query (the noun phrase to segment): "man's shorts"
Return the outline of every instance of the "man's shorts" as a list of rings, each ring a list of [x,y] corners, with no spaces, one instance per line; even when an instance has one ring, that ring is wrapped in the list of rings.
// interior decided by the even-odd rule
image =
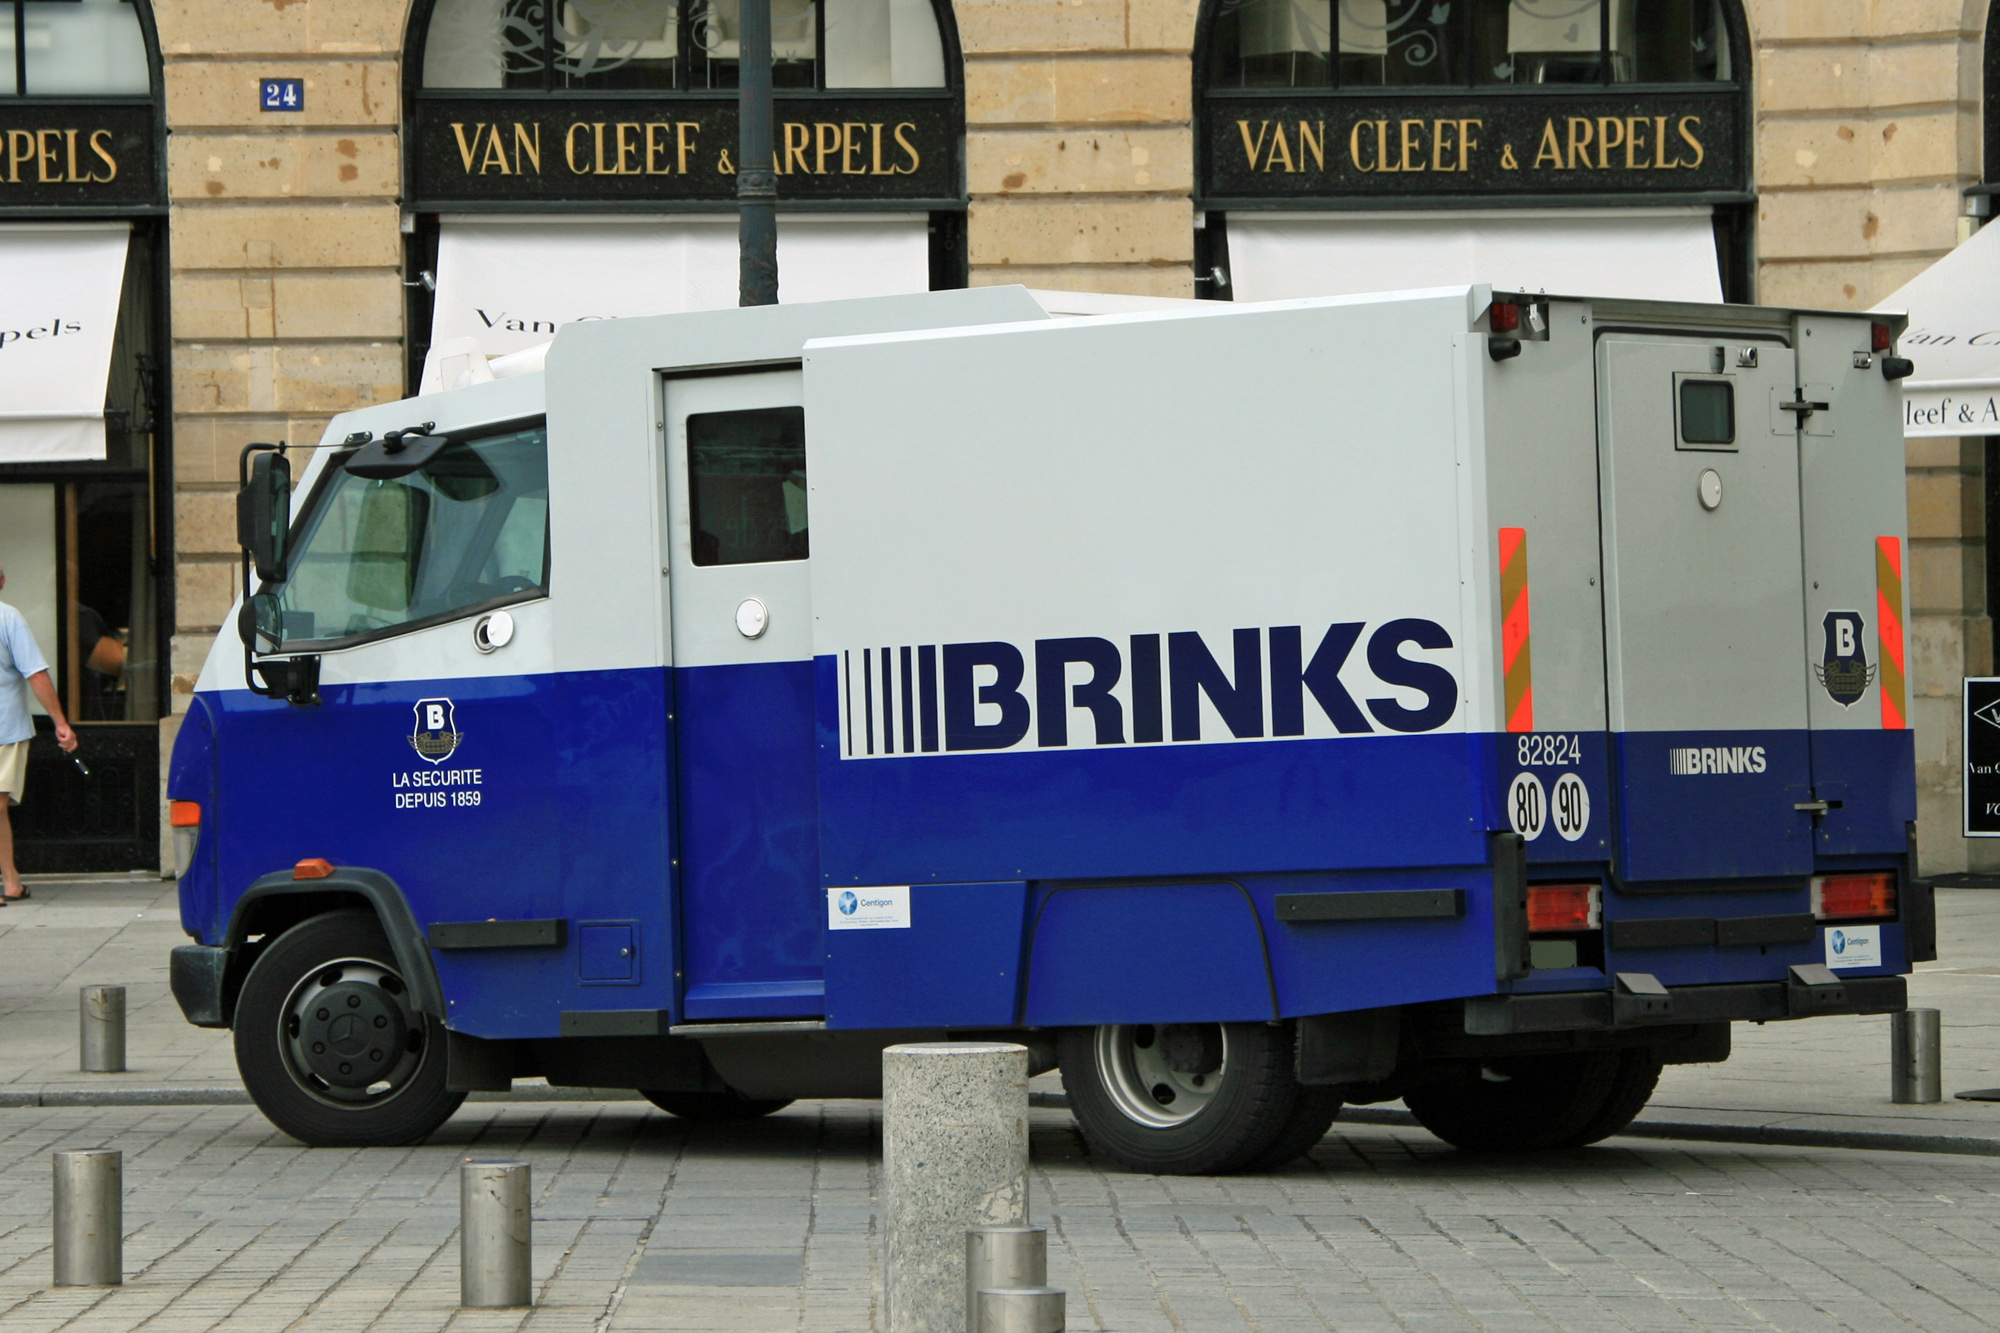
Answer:
[[[15,803],[20,803],[24,790],[30,741],[26,740],[0,746],[0,792],[10,795]]]

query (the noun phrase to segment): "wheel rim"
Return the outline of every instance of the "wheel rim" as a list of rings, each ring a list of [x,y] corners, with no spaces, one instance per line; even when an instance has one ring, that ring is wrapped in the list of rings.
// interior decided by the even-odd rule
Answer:
[[[1220,1024],[1171,1024],[1167,1025],[1110,1025],[1098,1027],[1095,1040],[1096,1065],[1102,1083],[1120,1112],[1134,1122],[1157,1128],[1172,1128],[1193,1120],[1211,1105],[1227,1074],[1228,1038]]]
[[[368,1109],[390,1101],[407,1088],[424,1062],[427,1045],[422,1017],[409,1006],[407,987],[394,970],[368,958],[345,958],[322,964],[295,983],[281,1012],[278,1037],[288,1075],[301,1090],[323,1103],[345,1110]]]

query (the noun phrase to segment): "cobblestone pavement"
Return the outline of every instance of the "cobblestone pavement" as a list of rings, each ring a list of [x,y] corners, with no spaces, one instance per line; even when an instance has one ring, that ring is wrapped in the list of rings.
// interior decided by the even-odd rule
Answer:
[[[871,1103],[803,1103],[760,1123],[695,1128],[630,1102],[471,1105],[428,1145],[404,1150],[305,1150],[276,1135],[252,1110],[235,1108],[17,1108],[0,1115],[0,1327],[11,1333],[56,1329],[191,1330],[867,1330],[881,1326],[879,1115]],[[1177,1179],[1100,1172],[1083,1153],[1064,1112],[1035,1111],[1033,1219],[1051,1228],[1051,1282],[1069,1291],[1070,1328],[1218,1333],[1224,1330],[1564,1330],[1970,1330],[2000,1325],[2000,1163],[1990,1158],[1620,1140],[1571,1154],[1522,1161],[1457,1155],[1416,1131],[1341,1127],[1302,1163],[1257,1177]],[[456,1164],[465,1157],[522,1157],[534,1164],[535,1310],[457,1312]],[[109,1291],[49,1288],[49,1152],[101,1144],[126,1152],[126,1286]]]

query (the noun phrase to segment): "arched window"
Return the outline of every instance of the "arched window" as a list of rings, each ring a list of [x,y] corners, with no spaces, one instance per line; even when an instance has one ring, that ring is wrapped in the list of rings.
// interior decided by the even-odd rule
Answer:
[[[475,346],[488,356],[524,350],[570,320],[709,308],[737,299],[736,207],[741,0],[415,0],[406,55],[406,174],[412,387],[423,384],[431,346]],[[962,70],[950,0],[772,0],[780,300],[822,300],[966,285]]]
[[[145,95],[151,91],[150,64],[141,18],[131,0],[14,0],[0,4],[0,95],[59,97],[102,95]]]
[[[1214,7],[1208,76],[1210,88],[1309,87],[1355,88],[1689,83],[1731,79],[1731,43],[1720,0],[1393,0],[1220,0]]]
[[[437,0],[426,35],[421,78],[424,88],[553,91],[610,90],[700,91],[736,88],[740,0],[529,0]],[[931,0],[772,0],[774,85],[786,89],[945,89],[948,85],[942,36]]]
[[[1470,281],[1513,282],[1587,294],[1750,300],[1751,120],[1747,82],[1748,39],[1738,0],[1205,0],[1197,41],[1199,274],[1207,295],[1246,299]]]

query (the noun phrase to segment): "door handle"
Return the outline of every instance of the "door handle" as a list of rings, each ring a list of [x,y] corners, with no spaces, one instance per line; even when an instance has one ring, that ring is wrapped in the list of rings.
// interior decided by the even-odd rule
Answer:
[[[1793,807],[1795,811],[1808,813],[1817,816],[1825,814],[1833,807],[1830,802],[1823,800],[1815,800],[1795,803]]]

